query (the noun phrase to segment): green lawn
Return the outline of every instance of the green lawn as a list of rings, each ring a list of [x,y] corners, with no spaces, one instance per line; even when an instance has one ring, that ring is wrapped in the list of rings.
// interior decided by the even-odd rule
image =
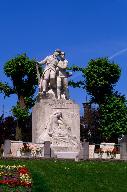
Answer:
[[[8,160],[0,160],[0,164],[10,164],[8,165],[17,164],[26,165],[29,169],[32,175],[33,183],[33,185],[32,192],[127,192],[127,162],[108,162],[104,161],[100,162],[96,161],[89,161],[79,162],[69,161],[47,160],[14,160],[16,161]]]

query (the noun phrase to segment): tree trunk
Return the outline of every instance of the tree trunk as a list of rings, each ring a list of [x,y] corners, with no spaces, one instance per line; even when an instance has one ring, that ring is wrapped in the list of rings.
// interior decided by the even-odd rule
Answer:
[[[20,127],[19,126],[18,120],[17,120],[16,133],[16,139],[15,137],[16,141],[21,141],[22,139],[22,131]]]
[[[14,138],[18,141],[21,141],[23,139],[22,132],[22,128],[18,120],[17,119],[16,133],[16,138]],[[24,96],[20,95],[22,96],[17,97],[19,98],[19,104],[22,109],[26,108],[25,99],[24,101]]]
[[[24,96],[20,95],[22,96],[19,96],[19,104],[22,109],[25,108],[26,108],[25,99],[24,101]]]

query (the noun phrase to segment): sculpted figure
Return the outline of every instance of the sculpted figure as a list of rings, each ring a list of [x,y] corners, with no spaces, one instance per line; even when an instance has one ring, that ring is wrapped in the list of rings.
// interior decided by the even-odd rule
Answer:
[[[50,117],[45,127],[45,128],[44,132],[40,135],[39,139],[42,143],[42,139],[44,140],[46,139],[51,141],[51,138],[58,137],[58,131],[61,126],[62,126],[64,131],[65,125],[63,122],[62,113],[58,111],[54,113],[50,116]]]
[[[41,61],[37,63],[41,64],[45,64],[46,66],[43,73],[40,83],[40,87],[42,87],[43,95],[46,95],[46,92],[48,88],[49,85],[50,87],[50,89],[54,90],[56,85],[55,79],[56,77],[56,68],[59,60],[58,59],[58,55],[60,55],[61,51],[62,50],[57,49],[52,55],[48,56],[44,59]]]
[[[69,147],[73,147],[77,148],[79,145],[79,144],[76,137],[74,136],[72,136],[71,129],[66,123],[63,117],[62,116],[62,112],[60,111],[56,111],[51,115],[46,124],[45,128],[43,132],[40,136],[39,138],[39,142],[49,141],[55,146]]]
[[[63,125],[62,120],[62,113],[60,112],[55,112],[52,116],[51,114],[49,125],[48,126],[49,134],[52,138],[52,134],[53,135],[58,132],[59,125],[62,123]]]
[[[62,94],[64,94],[64,96],[67,100],[69,98],[68,85],[68,76],[66,70],[68,65],[68,61],[65,59],[65,52],[61,52],[60,56],[59,57],[60,59],[57,65],[56,72],[57,70],[57,98],[60,99]]]
[[[57,145],[62,146],[62,145],[65,146],[73,145],[74,146],[78,146],[77,139],[77,138],[72,136],[71,131],[71,129],[66,123],[62,116],[62,112],[58,111],[56,112],[52,115],[51,114],[50,123],[48,125],[48,132],[50,139],[50,141]]]

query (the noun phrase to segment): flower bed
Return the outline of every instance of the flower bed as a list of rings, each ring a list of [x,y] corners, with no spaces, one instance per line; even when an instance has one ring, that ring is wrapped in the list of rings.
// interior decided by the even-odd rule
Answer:
[[[101,148],[96,149],[94,153],[94,157],[97,158],[114,159],[120,159],[120,152],[118,148],[119,147],[112,147],[114,148],[110,147],[112,148],[108,147],[106,148],[108,149],[104,150]]]
[[[35,144],[23,143],[23,145],[20,149],[21,156],[33,156],[31,157],[41,156],[41,148]]]
[[[19,165],[17,166],[13,165],[15,166],[10,166],[0,165],[0,192],[2,191],[3,192],[5,191],[10,192],[26,192],[31,191],[32,183],[31,177],[29,172],[27,168],[24,166]]]

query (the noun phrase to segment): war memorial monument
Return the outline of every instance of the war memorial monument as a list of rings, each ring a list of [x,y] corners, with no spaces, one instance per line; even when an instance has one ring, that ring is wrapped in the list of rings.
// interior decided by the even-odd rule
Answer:
[[[74,102],[69,98],[68,81],[68,75],[67,70],[68,62],[65,57],[65,53],[59,49],[56,49],[52,55],[48,56],[44,59],[38,63],[39,65],[44,64],[45,66],[42,76],[39,77],[39,91],[36,102],[32,110],[32,143],[36,143],[40,144],[48,141],[51,145],[51,151],[58,157],[60,156],[64,158],[68,156],[72,157],[76,157],[79,153],[80,149],[80,118],[79,105]]]

